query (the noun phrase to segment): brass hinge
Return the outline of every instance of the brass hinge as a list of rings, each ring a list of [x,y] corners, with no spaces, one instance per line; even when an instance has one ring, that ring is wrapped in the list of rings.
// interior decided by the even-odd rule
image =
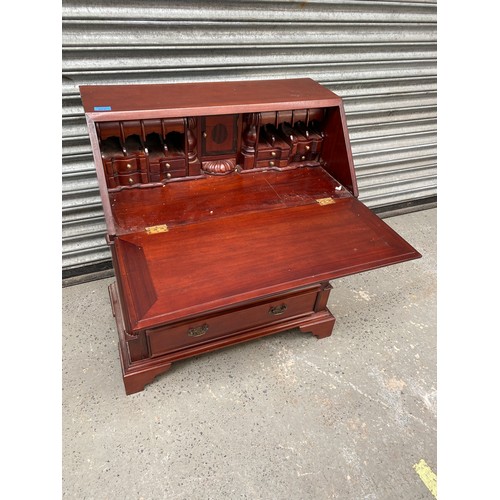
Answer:
[[[327,205],[335,203],[335,201],[332,197],[328,197],[326,198],[316,199],[316,202],[321,205]]]
[[[146,227],[145,230],[148,235],[160,233],[168,232],[168,227],[166,224],[163,224],[154,226],[148,227]]]

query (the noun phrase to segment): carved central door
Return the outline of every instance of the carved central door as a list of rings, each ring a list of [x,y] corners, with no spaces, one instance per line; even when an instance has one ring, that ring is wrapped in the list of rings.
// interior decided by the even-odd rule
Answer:
[[[202,133],[201,142],[201,148],[202,156],[227,155],[236,155],[238,134],[238,115],[218,115],[202,117],[201,122],[201,129]]]

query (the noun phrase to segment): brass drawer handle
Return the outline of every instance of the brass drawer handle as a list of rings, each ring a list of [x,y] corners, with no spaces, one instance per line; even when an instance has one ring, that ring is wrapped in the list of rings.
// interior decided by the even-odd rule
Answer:
[[[269,314],[275,315],[279,315],[284,313],[287,309],[287,305],[285,304],[281,304],[280,306],[276,306],[272,307],[272,305],[269,310]]]
[[[188,336],[194,337],[198,337],[203,335],[207,333],[209,328],[208,324],[204,324],[202,325],[197,327],[191,328],[188,330]]]

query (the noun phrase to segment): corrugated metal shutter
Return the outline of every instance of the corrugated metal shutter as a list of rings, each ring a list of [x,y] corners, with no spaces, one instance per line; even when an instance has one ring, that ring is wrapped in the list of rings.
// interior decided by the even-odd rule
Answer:
[[[361,198],[372,209],[425,199],[436,196],[436,1],[347,1],[333,0],[301,2],[289,1],[214,1],[133,2],[129,0],[101,1],[63,0],[63,274],[72,275],[109,262],[110,255],[104,240],[104,220],[78,88],[79,84],[134,83],[312,77],[344,98]]]

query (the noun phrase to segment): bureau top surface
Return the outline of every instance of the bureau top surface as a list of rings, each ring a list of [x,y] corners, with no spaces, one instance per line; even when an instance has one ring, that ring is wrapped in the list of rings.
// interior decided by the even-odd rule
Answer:
[[[342,101],[337,95],[308,77],[300,79],[212,82],[161,84],[115,85],[101,85],[81,86],[80,90],[84,111],[96,121],[110,119],[126,115],[141,117],[148,116],[155,117],[159,111],[163,117],[176,116],[199,116],[205,114],[219,114],[260,111],[308,108],[338,105]]]
[[[184,222],[161,234],[148,234],[144,231],[122,234],[115,239],[120,274],[129,311],[131,325],[136,329],[147,328],[269,296],[343,276],[419,257],[419,253],[386,224],[354,197],[345,193],[326,205],[316,202],[313,196],[336,192],[337,182],[318,168],[278,174],[284,181],[273,180],[272,184],[263,184],[264,174],[245,178],[239,189],[236,184],[222,193],[207,188],[212,184],[191,183],[193,189],[199,189],[202,203],[209,215],[195,209],[196,220],[184,218],[182,206],[170,214],[157,205],[148,208]],[[260,210],[254,202],[241,211],[225,209],[222,214],[221,196],[227,207],[235,206],[241,189],[248,190],[250,182],[259,193]],[[287,181],[296,186],[300,173],[311,178],[305,181],[304,193],[297,198],[289,197],[285,188]],[[186,196],[197,198],[195,191],[185,192],[185,186],[178,186],[181,192],[176,200],[181,206]],[[142,202],[140,196],[133,203]],[[213,206],[215,214],[210,215]]]

